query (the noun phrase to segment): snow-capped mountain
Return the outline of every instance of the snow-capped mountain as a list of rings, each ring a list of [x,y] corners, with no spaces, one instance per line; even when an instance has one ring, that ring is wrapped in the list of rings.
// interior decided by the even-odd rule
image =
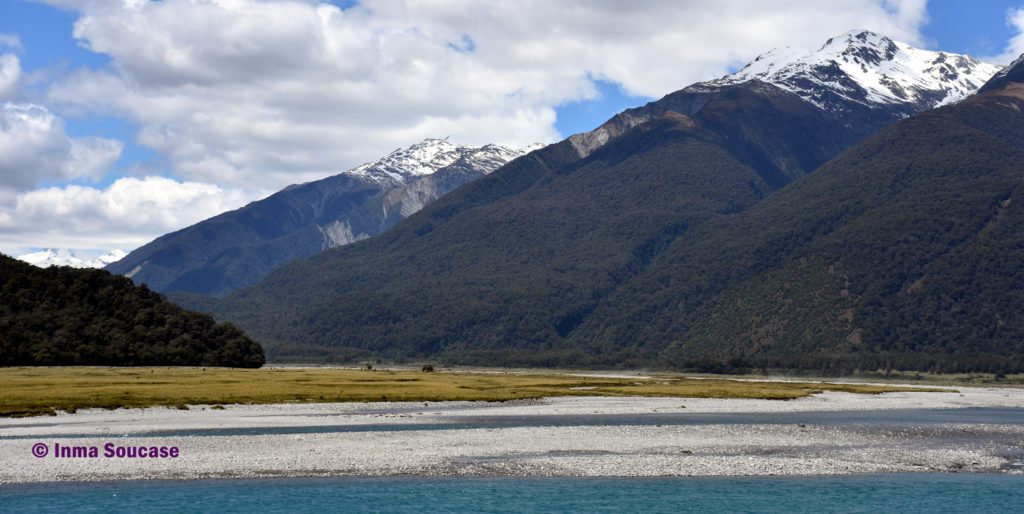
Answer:
[[[377,235],[452,190],[489,174],[508,162],[543,145],[514,149],[492,144],[479,147],[458,145],[447,140],[431,138],[352,169],[320,180],[290,186],[266,198],[156,239],[106,268],[162,292],[193,292],[218,295],[255,282],[286,262]]]
[[[818,108],[823,116],[830,116],[858,132],[869,133],[897,120],[943,105],[955,102],[974,93],[1000,70],[1000,66],[982,62],[970,56],[919,49],[870,31],[855,30],[829,39],[817,50],[782,48],[762,54],[738,71],[719,79],[693,84],[644,106],[623,111],[593,131],[573,135],[568,139],[580,156],[584,157],[631,128],[673,112],[687,116],[695,115],[714,95],[733,94],[742,89],[769,96],[794,95]]]
[[[457,145],[445,139],[428,138],[405,149],[399,149],[380,159],[347,171],[342,174],[390,188],[376,200],[350,212],[348,216],[317,225],[323,236],[323,249],[333,248],[371,237],[412,214],[459,186],[491,173],[510,161],[545,145],[537,143],[521,149],[515,149],[493,144],[476,147]]]
[[[914,104],[928,108],[955,102],[973,93],[1000,70],[1000,66],[982,62],[970,56],[923,50],[870,31],[856,30],[830,39],[817,50],[790,48],[775,49],[759,56],[736,73],[701,85],[712,86],[736,84],[756,79],[789,91],[824,109],[843,108],[842,101],[861,104],[869,107]]]
[[[121,259],[128,253],[120,250],[112,250],[94,258],[80,257],[75,250],[67,249],[47,248],[39,251],[21,255],[16,257],[17,259],[39,267],[62,266],[77,268],[102,268]]]
[[[438,170],[452,165],[461,160],[481,171],[488,173],[495,170],[511,160],[537,148],[537,144],[523,149],[515,149],[493,144],[477,147],[457,145],[445,139],[428,138],[421,142],[403,149],[398,149],[377,161],[369,162],[347,171],[346,174],[364,177],[383,182],[392,181],[403,183],[411,179],[432,174]]]

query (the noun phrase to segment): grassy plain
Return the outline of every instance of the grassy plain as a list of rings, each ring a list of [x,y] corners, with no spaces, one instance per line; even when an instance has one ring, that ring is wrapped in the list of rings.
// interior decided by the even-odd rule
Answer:
[[[840,391],[869,394],[897,391],[934,391],[927,388],[815,382],[745,381],[720,378],[691,378],[674,375],[614,378],[547,372],[523,373],[390,370],[362,370],[331,368],[271,368],[255,369],[155,367],[109,368],[103,367],[0,367],[0,416],[32,416],[88,408],[103,408],[204,405],[303,402],[437,401],[452,400],[498,401],[559,396],[650,396],[704,398],[750,398],[784,400],[799,398],[825,391]]]

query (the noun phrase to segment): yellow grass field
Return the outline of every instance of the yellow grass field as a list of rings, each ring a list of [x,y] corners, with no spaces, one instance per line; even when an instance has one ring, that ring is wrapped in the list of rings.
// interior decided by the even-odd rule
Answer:
[[[653,396],[699,398],[750,398],[784,400],[799,398],[824,391],[840,391],[869,394],[897,391],[933,391],[937,389],[803,382],[744,381],[719,378],[690,378],[673,375],[655,375],[648,378],[603,378],[548,372],[524,373],[387,370],[376,371],[330,368],[268,368],[252,370],[221,368],[193,368],[15,367],[0,369],[0,416],[32,416],[88,408],[102,408],[204,405],[244,403],[414,401],[470,400],[493,401],[560,396]]]

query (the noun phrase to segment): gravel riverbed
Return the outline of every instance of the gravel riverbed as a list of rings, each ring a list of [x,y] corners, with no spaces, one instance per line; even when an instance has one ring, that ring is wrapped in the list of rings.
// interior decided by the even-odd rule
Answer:
[[[890,393],[879,395],[828,393],[791,401],[662,398],[580,397],[494,403],[462,402],[323,404],[228,405],[222,410],[196,406],[186,411],[166,408],[93,410],[48,417],[0,419],[0,483],[137,479],[185,479],[213,477],[443,475],[516,476],[669,476],[802,475],[905,472],[1024,472],[1024,388],[960,388],[943,393]],[[105,445],[178,447],[178,458],[106,458]],[[98,457],[60,457],[55,446],[98,448]],[[48,453],[40,458],[32,452],[41,443]]]

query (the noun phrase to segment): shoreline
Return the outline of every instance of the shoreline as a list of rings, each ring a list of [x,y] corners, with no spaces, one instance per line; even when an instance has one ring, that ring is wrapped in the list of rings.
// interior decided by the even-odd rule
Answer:
[[[236,477],[222,476],[203,478],[177,479],[173,478],[135,478],[88,480],[64,480],[21,482],[1,482],[0,488],[36,488],[74,486],[133,484],[138,483],[172,486],[176,484],[193,482],[197,483],[286,481],[306,479],[328,481],[361,481],[374,482],[383,480],[406,481],[446,481],[508,479],[537,480],[554,480],[565,479],[587,481],[623,480],[630,481],[691,480],[700,481],[764,479],[769,480],[806,479],[879,478],[913,476],[952,477],[961,476],[1004,477],[1024,480],[1024,474],[998,471],[960,472],[925,471],[921,472],[889,472],[833,474],[745,475],[648,475],[640,476],[590,475],[585,476],[551,475],[510,476],[506,475],[422,475],[418,474],[366,475],[304,475],[240,476]]]
[[[169,480],[319,477],[495,477],[824,476],[887,473],[1024,473],[1024,389],[957,387],[955,392],[860,394],[829,392],[794,400],[763,400],[645,397],[566,397],[500,402],[408,402],[230,405],[219,411],[209,407],[88,410],[45,417],[0,419],[0,483],[88,482],[148,479]],[[85,447],[105,444],[179,446],[180,458],[146,460],[33,457],[29,449],[37,442]],[[989,413],[982,423],[970,420],[971,413]]]

